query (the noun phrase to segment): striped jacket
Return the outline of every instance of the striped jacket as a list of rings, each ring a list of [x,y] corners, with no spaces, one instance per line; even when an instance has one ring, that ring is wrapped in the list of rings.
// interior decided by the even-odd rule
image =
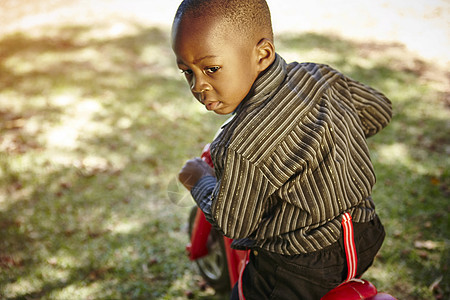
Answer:
[[[292,255],[316,251],[335,243],[341,235],[341,221],[343,212],[350,212],[355,222],[367,222],[374,218],[375,207],[370,195],[376,179],[369,154],[366,138],[376,133],[388,124],[391,118],[391,103],[385,96],[371,88],[347,77],[326,65],[310,63],[286,63],[278,54],[273,64],[256,80],[250,93],[240,104],[231,120],[222,126],[221,132],[211,144],[211,152],[217,177],[208,176],[201,178],[190,192],[210,222],[225,235],[233,239],[234,248],[259,248],[285,255]]]

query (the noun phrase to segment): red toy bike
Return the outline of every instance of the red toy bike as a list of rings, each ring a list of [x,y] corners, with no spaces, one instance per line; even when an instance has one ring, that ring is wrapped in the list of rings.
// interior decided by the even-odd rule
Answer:
[[[248,261],[248,251],[235,250],[230,247],[232,240],[224,236],[213,228],[199,208],[193,207],[190,214],[189,221],[189,231],[190,243],[187,244],[186,249],[190,260],[195,261],[202,276],[208,284],[218,292],[229,292],[239,280]],[[373,284],[365,280],[354,278],[350,275],[348,280],[325,295],[321,300],[357,300],[361,299],[382,300],[388,300],[397,299],[390,295],[383,293],[379,293]],[[203,150],[201,158],[212,167],[213,166],[208,143]],[[357,253],[351,253],[351,250],[347,251],[346,247],[347,258]],[[242,290],[240,286],[240,299],[246,299],[241,295]],[[349,263],[349,274],[351,274],[350,270],[352,263]],[[350,239],[353,240],[353,234]],[[356,267],[353,272],[356,272]]]

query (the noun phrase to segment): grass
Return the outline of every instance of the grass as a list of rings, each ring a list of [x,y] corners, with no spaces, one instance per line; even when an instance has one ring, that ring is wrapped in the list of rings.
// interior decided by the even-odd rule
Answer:
[[[220,299],[224,297],[205,287],[183,251],[187,241],[186,224],[189,210],[193,203],[176,182],[176,174],[185,160],[198,155],[204,144],[210,141],[224,118],[208,113],[192,98],[182,77],[177,71],[169,45],[168,32],[160,28],[143,28],[136,25],[127,35],[108,35],[108,28],[78,27],[44,28],[33,33],[18,33],[2,37],[0,47],[0,299]],[[329,64],[354,78],[374,86],[390,97],[394,106],[394,117],[390,126],[369,141],[378,180],[373,196],[387,231],[387,237],[377,261],[365,277],[373,281],[380,290],[391,293],[400,299],[447,299],[450,294],[448,273],[449,259],[449,201],[450,188],[449,169],[449,94],[446,70],[414,56],[400,45],[360,43],[333,36],[306,34],[277,36],[278,51],[288,60],[315,61]]]

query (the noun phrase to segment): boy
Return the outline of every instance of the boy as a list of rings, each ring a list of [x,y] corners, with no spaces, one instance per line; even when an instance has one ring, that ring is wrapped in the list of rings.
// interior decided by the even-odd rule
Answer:
[[[225,235],[234,239],[233,246],[238,249],[251,249],[249,261],[241,277],[240,299],[318,299],[347,279],[348,269],[341,223],[345,215],[353,218],[357,259],[356,277],[360,276],[371,264],[384,239],[384,230],[375,212],[375,206],[370,196],[375,178],[365,138],[378,132],[389,123],[391,116],[391,102],[380,93],[339,73],[328,66],[310,63],[286,63],[275,51],[269,8],[264,0],[184,0],[178,9],[172,26],[172,46],[180,69],[185,75],[194,96],[209,110],[219,114],[233,114],[233,118],[222,126],[222,130],[210,146],[215,169],[213,170],[199,158],[189,160],[180,171],[179,179],[191,193],[208,220]],[[231,299],[239,299],[236,286]]]

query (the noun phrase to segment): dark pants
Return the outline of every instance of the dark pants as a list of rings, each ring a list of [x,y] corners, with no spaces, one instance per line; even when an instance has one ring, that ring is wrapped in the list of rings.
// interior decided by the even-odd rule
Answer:
[[[311,253],[292,256],[285,256],[265,251],[260,249],[251,251],[249,262],[243,273],[243,290],[246,300],[280,299],[317,300],[344,281],[347,275],[347,268],[343,237],[338,242],[322,250]],[[372,264],[375,256],[380,248],[385,236],[384,227],[376,216],[372,221],[365,223],[353,223],[355,240],[358,262],[356,277],[360,277]],[[232,293],[231,300],[239,299],[236,285]]]

